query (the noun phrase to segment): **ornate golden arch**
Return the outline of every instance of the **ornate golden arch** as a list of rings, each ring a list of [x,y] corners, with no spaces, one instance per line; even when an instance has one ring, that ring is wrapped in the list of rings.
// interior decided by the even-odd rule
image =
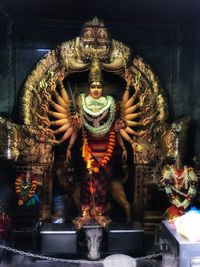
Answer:
[[[133,94],[139,87],[139,99],[144,99],[140,110],[141,115],[137,121],[135,129],[135,140],[140,144],[143,149],[136,150],[136,162],[141,163],[147,163],[152,161],[158,153],[158,137],[165,131],[168,114],[168,107],[164,92],[160,86],[159,81],[149,65],[139,56],[134,57],[131,62],[131,53],[130,48],[120,42],[110,38],[104,25],[97,26],[96,24],[91,26],[84,27],[80,36],[67,42],[63,43],[48,53],[39,61],[34,69],[30,74],[27,79],[24,86],[21,98],[20,113],[20,117],[23,124],[27,125],[46,127],[45,120],[48,120],[47,107],[52,94],[51,88],[49,85],[52,80],[56,81],[63,68],[65,69],[64,76],[67,77],[73,73],[87,71],[90,66],[94,54],[98,56],[103,71],[115,73],[125,79],[125,73],[132,77]],[[91,35],[96,37],[91,42]]]

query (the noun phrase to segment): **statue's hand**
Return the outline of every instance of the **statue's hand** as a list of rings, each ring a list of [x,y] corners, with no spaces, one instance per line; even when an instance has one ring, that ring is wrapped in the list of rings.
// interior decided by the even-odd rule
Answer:
[[[146,118],[142,121],[142,125],[145,126],[151,123],[151,118]]]
[[[62,68],[59,73],[57,79],[57,81],[59,85],[62,85],[63,79],[64,81],[65,75],[64,76],[65,72],[65,67],[62,67]]]
[[[61,143],[62,142],[57,140],[51,139],[47,140],[53,145],[57,145]]]
[[[71,116],[71,125],[73,126],[74,130],[79,130],[82,126],[82,122],[80,114],[76,112],[76,114]]]
[[[132,83],[132,75],[130,74],[129,73],[127,68],[125,71],[125,80],[127,84],[127,87],[130,87]]]
[[[49,134],[53,137],[55,137],[54,131],[52,129],[48,128],[43,128],[44,132],[50,133]]]
[[[120,130],[125,128],[126,126],[126,125],[123,119],[120,119],[116,120],[114,128],[115,132],[119,132]]]
[[[52,92],[55,91],[56,91],[56,85],[55,81],[51,80],[50,79],[49,86]]]
[[[59,80],[64,80],[65,76],[64,75],[65,71],[65,67],[63,66],[61,69],[59,74],[58,77]]]
[[[122,155],[122,159],[125,161],[127,161],[128,157],[127,150],[125,149],[123,149]]]
[[[69,162],[71,159],[71,151],[68,147],[66,153],[66,159],[65,161],[68,165],[69,163]]]
[[[51,123],[49,119],[46,117],[46,119],[45,117],[43,121],[44,123],[47,127],[50,127]]]
[[[144,93],[140,95],[140,100],[139,105],[141,108],[144,104],[145,99],[146,101],[147,96],[147,95],[148,94]]]

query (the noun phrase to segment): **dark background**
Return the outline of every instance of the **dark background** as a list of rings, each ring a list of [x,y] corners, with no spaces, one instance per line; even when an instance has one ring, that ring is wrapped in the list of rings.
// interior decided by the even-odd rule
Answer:
[[[138,54],[143,57],[146,62],[150,64],[152,68],[159,78],[162,86],[166,91],[169,103],[171,121],[182,115],[190,116],[192,120],[190,128],[189,141],[189,147],[190,159],[195,155],[200,156],[200,119],[198,115],[200,111],[200,79],[199,75],[200,69],[200,0],[170,0],[166,1],[158,0],[142,0],[138,1],[134,0],[115,1],[101,0],[103,1],[59,0],[55,1],[45,0],[0,0],[0,112],[1,114],[5,115],[9,112],[8,107],[8,100],[10,97],[10,112],[15,115],[18,109],[18,99],[24,83],[28,75],[39,59],[50,50],[55,48],[60,42],[67,41],[79,35],[84,22],[96,16],[103,19],[106,23],[110,31],[113,38],[121,41],[131,47],[133,54]],[[6,29],[9,20],[5,13],[10,15],[13,22],[11,44],[12,50],[11,71],[11,75],[8,66],[8,62],[7,33]],[[11,76],[11,93],[8,92],[8,76]]]

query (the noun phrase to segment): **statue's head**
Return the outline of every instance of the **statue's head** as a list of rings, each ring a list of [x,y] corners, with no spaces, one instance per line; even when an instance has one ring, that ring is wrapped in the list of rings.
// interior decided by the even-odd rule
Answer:
[[[186,142],[189,125],[190,119],[191,118],[185,117],[182,118],[173,122],[168,129],[163,137],[166,156],[167,157],[172,159],[180,163],[181,159],[184,159],[186,155],[187,147],[187,142]]]
[[[29,169],[25,174],[25,179],[27,183],[30,182],[31,178],[31,173]]]
[[[93,56],[92,61],[91,59],[90,69],[88,81],[89,83],[89,89],[88,93],[92,98],[97,99],[104,95],[103,76],[102,74],[100,61],[97,54],[95,53]]]
[[[96,99],[100,98],[103,94],[103,86],[101,82],[99,81],[92,81],[94,82],[90,83],[89,88],[89,94],[92,98]]]
[[[111,41],[111,39],[107,29],[103,21],[98,19],[99,18],[95,17],[93,19],[85,23],[83,26],[80,37],[81,42],[81,46],[84,51],[84,57],[89,60],[94,52],[94,49],[99,51],[99,57],[104,60],[108,57],[108,53],[110,49]]]

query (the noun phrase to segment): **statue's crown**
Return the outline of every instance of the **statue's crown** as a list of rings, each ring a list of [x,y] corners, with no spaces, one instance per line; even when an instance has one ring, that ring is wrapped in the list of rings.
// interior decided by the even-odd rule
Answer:
[[[102,28],[106,28],[106,26],[103,20],[101,20],[97,17],[95,16],[92,20],[88,21],[85,23],[84,23],[83,27],[95,27]]]

